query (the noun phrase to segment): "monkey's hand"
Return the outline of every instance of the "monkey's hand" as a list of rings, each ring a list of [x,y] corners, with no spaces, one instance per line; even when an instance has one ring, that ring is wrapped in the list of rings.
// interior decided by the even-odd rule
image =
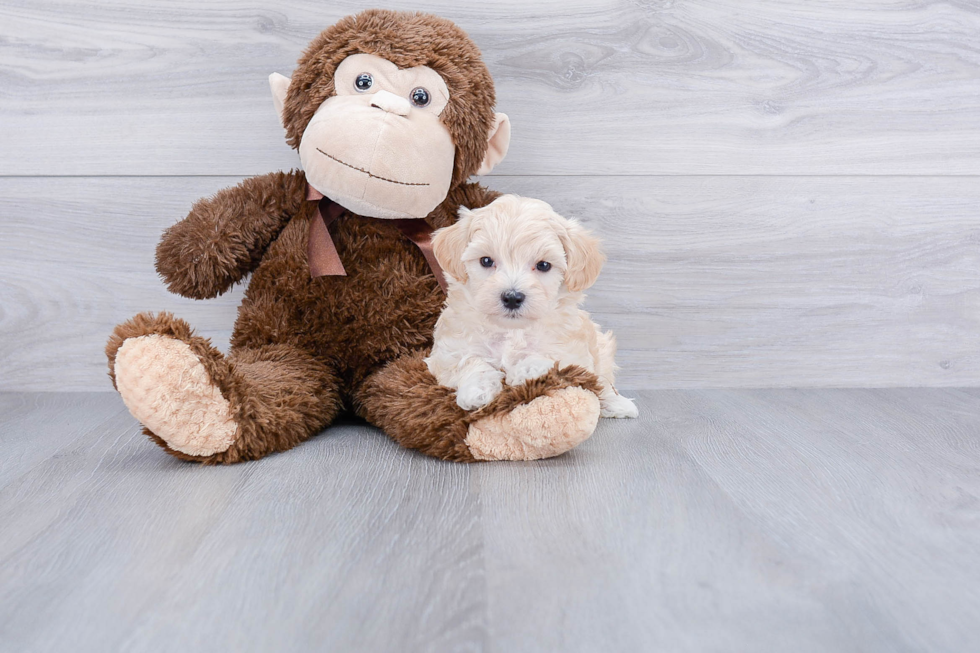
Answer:
[[[300,211],[306,194],[306,182],[303,172],[294,171],[289,173],[278,172],[247,179],[237,186],[222,190],[212,197],[198,201],[186,218],[166,230],[156,250],[156,269],[172,292],[191,298],[200,299],[215,297],[225,292],[257,266],[264,252],[288,221]]]

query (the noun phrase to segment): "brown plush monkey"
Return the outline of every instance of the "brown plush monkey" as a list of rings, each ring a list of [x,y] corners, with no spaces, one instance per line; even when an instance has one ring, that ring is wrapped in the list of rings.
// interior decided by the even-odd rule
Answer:
[[[519,387],[507,388],[490,406],[469,414],[455,404],[452,391],[438,385],[422,363],[445,295],[427,257],[429,231],[454,223],[459,207],[478,208],[490,203],[496,194],[466,179],[489,171],[506,153],[510,133],[507,117],[494,112],[494,85],[475,45],[454,23],[431,15],[373,10],[343,19],[311,42],[291,80],[275,74],[269,79],[289,144],[298,149],[305,172],[275,173],[250,179],[197,203],[186,218],[166,231],[157,249],[157,269],[173,292],[197,299],[217,296],[252,273],[226,357],[172,314],[141,314],[116,328],[107,346],[110,376],[127,406],[155,442],[180,459],[227,464],[289,449],[327,427],[341,411],[350,411],[378,426],[403,445],[448,460],[534,459],[560,454],[590,436],[599,417],[596,377],[576,367],[557,371]]]

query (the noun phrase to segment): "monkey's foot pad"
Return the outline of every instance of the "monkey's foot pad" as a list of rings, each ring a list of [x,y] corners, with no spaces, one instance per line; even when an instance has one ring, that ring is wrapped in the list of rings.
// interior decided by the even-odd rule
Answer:
[[[132,415],[175,450],[189,455],[204,456],[226,451],[235,441],[238,428],[233,418],[230,404],[213,383],[203,365],[185,342],[166,336],[154,334],[127,339],[117,352],[114,369],[117,388]]]
[[[600,413],[600,403],[594,392],[578,387],[567,387],[548,396],[541,396],[528,403],[516,407],[508,413],[485,418],[470,425],[465,441],[474,457],[480,460],[532,460],[556,456],[573,448],[588,438],[595,430]]]

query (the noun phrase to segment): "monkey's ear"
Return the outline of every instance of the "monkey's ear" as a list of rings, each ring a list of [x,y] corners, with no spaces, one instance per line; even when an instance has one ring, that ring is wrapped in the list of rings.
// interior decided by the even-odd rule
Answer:
[[[487,150],[483,161],[476,174],[481,175],[488,174],[506,155],[509,147],[511,131],[509,119],[507,115],[503,113],[496,113],[494,124],[490,131]]]
[[[564,235],[559,235],[566,254],[566,269],[564,277],[564,281],[568,289],[573,292],[583,291],[594,284],[605,261],[605,256],[601,250],[600,241],[587,230],[573,220],[569,220]]]
[[[283,109],[287,93],[291,79],[278,73],[272,73],[269,78],[269,81],[272,93],[274,105],[281,124],[284,126],[283,115]]]
[[[470,240],[470,232],[473,219],[473,212],[464,207],[459,207],[459,218],[456,223],[448,227],[441,228],[433,233],[432,240],[433,253],[444,271],[454,279],[462,283],[468,281],[465,266],[461,259],[464,252]]]

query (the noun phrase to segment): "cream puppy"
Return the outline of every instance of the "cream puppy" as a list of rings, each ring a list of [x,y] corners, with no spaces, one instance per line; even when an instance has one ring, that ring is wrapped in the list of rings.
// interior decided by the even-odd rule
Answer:
[[[458,406],[469,411],[486,405],[502,391],[502,384],[517,385],[542,376],[555,366],[577,365],[597,374],[601,384],[600,404],[603,417],[636,417],[638,413],[633,401],[618,394],[614,387],[615,339],[611,332],[603,333],[580,306],[584,298],[583,291],[594,283],[604,262],[598,240],[575,221],[562,218],[544,201],[505,194],[484,208],[473,210],[460,208],[458,222],[433,234],[433,250],[449,281],[447,304],[435,327],[434,346],[425,364],[441,385],[456,389]]]

